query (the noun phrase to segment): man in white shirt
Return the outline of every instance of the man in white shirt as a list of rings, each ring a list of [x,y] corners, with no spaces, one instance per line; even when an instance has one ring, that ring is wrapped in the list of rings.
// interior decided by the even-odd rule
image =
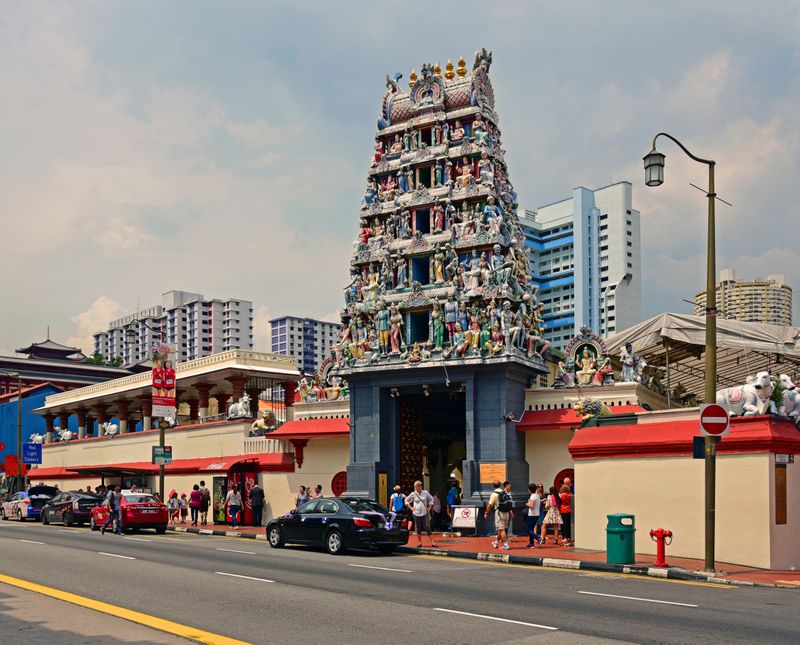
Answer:
[[[423,489],[422,482],[418,480],[414,484],[414,491],[406,497],[405,502],[412,512],[415,526],[415,530],[418,541],[418,547],[422,546],[421,532],[425,530],[431,542],[431,546],[436,549],[436,545],[433,540],[430,519],[430,514],[434,501],[429,492]]]
[[[536,532],[536,528],[538,524],[542,500],[538,493],[536,484],[531,483],[528,488],[530,496],[525,508],[526,516],[526,527],[529,537],[529,542],[526,548],[534,548],[541,542],[541,538]]]

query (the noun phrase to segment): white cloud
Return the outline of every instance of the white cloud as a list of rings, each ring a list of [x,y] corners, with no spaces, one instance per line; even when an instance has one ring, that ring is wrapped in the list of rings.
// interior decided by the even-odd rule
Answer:
[[[100,296],[86,310],[71,317],[70,319],[77,329],[76,334],[67,339],[67,344],[81,348],[85,354],[90,355],[94,352],[94,344],[93,333],[107,329],[108,322],[123,316],[128,313],[120,303],[106,296]]]

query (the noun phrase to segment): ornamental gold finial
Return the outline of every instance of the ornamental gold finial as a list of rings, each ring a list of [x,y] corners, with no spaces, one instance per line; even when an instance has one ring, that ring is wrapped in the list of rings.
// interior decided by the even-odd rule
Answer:
[[[451,59],[448,59],[446,66],[445,78],[449,80],[451,80],[454,78],[455,74],[453,70],[454,66]]]
[[[439,62],[437,62],[434,67],[434,77],[441,78],[441,67]]]
[[[417,80],[417,74],[414,68],[412,71],[409,78],[409,88],[413,87]]]
[[[466,63],[462,55],[458,62],[457,72],[458,76],[462,78],[466,76],[467,72]]]

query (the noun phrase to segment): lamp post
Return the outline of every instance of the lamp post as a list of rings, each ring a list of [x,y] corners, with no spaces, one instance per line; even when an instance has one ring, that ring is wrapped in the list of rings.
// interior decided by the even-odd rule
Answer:
[[[17,491],[24,490],[24,480],[22,460],[22,413],[21,409],[22,403],[22,387],[21,374],[18,372],[12,372],[3,370],[3,373],[9,376],[16,376],[17,380],[17,471],[15,487]]]
[[[704,403],[711,403],[715,401],[717,359],[716,318],[715,217],[715,161],[698,157],[690,152],[682,143],[668,133],[662,132],[653,137],[652,150],[643,158],[646,186],[655,187],[663,184],[665,155],[656,150],[656,140],[663,136],[674,142],[693,160],[708,166],[708,187],[706,194],[708,201],[707,244],[705,359],[705,372]],[[705,437],[705,571],[714,572],[715,552],[715,490],[716,468],[716,437]]]

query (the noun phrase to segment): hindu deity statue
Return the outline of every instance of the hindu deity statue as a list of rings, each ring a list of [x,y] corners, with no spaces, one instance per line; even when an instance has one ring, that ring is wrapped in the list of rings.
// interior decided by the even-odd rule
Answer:
[[[447,299],[444,305],[445,324],[448,331],[448,335],[452,345],[452,340],[456,330],[456,326],[458,319],[458,305],[453,294],[450,294]]]
[[[498,323],[494,323],[492,326],[491,334],[490,338],[486,342],[485,348],[489,354],[493,356],[498,354],[504,350],[505,342],[505,337]]]
[[[403,333],[403,317],[395,306],[392,306],[390,310],[390,336],[391,352],[394,354],[399,353],[405,344],[402,337]]]
[[[481,153],[481,157],[478,164],[480,181],[486,185],[493,185],[494,179],[493,162],[488,158],[488,154],[485,150]]]
[[[402,288],[408,286],[407,269],[407,263],[405,258],[401,253],[395,261],[396,279],[396,288]]]
[[[411,149],[412,141],[412,130],[410,125],[405,128],[402,138],[402,151],[408,151]]]
[[[433,128],[433,137],[434,145],[440,145],[442,142],[442,137],[443,129],[441,123],[437,122]]]
[[[458,183],[460,188],[465,188],[469,186],[472,182],[474,178],[472,174],[472,166],[468,158],[465,157],[462,162],[461,166],[459,170],[459,176]]]
[[[431,314],[432,335],[433,343],[436,348],[441,349],[444,347],[444,338],[445,328],[443,312],[438,302],[434,302]]]
[[[465,130],[462,126],[460,120],[456,120],[452,131],[450,134],[450,142],[457,142],[463,140],[465,134]]]
[[[375,325],[377,333],[378,341],[381,354],[385,355],[389,353],[390,314],[382,300],[378,305],[378,310],[375,315]]]
[[[640,358],[633,350],[632,343],[628,342],[621,351],[620,358],[622,365],[622,382],[638,382],[637,368],[640,360]]]
[[[451,342],[451,354],[462,357],[464,356],[469,348],[469,345],[466,336],[459,323],[456,323]]]
[[[579,363],[580,369],[576,372],[579,385],[590,385],[593,377],[597,370],[596,367],[596,360],[592,355],[588,348],[584,347]]]
[[[434,280],[437,283],[441,283],[445,281],[444,273],[445,255],[440,245],[437,246],[433,256]]]
[[[393,142],[389,150],[390,154],[400,154],[403,150],[403,143],[399,134],[396,134]]]
[[[488,133],[484,122],[483,121],[480,113],[478,113],[475,118],[472,125],[472,133],[475,143],[481,145],[488,143]]]
[[[445,224],[445,210],[440,201],[437,198],[434,204],[433,209],[434,233],[440,233],[444,230]]]
[[[597,363],[597,370],[593,376],[592,383],[595,385],[603,385],[607,379],[611,379],[613,376],[613,370],[610,358],[606,355],[601,358]]]
[[[373,158],[373,165],[377,165],[381,161],[384,151],[384,146],[379,137],[376,137],[375,142],[374,148],[375,152]]]

